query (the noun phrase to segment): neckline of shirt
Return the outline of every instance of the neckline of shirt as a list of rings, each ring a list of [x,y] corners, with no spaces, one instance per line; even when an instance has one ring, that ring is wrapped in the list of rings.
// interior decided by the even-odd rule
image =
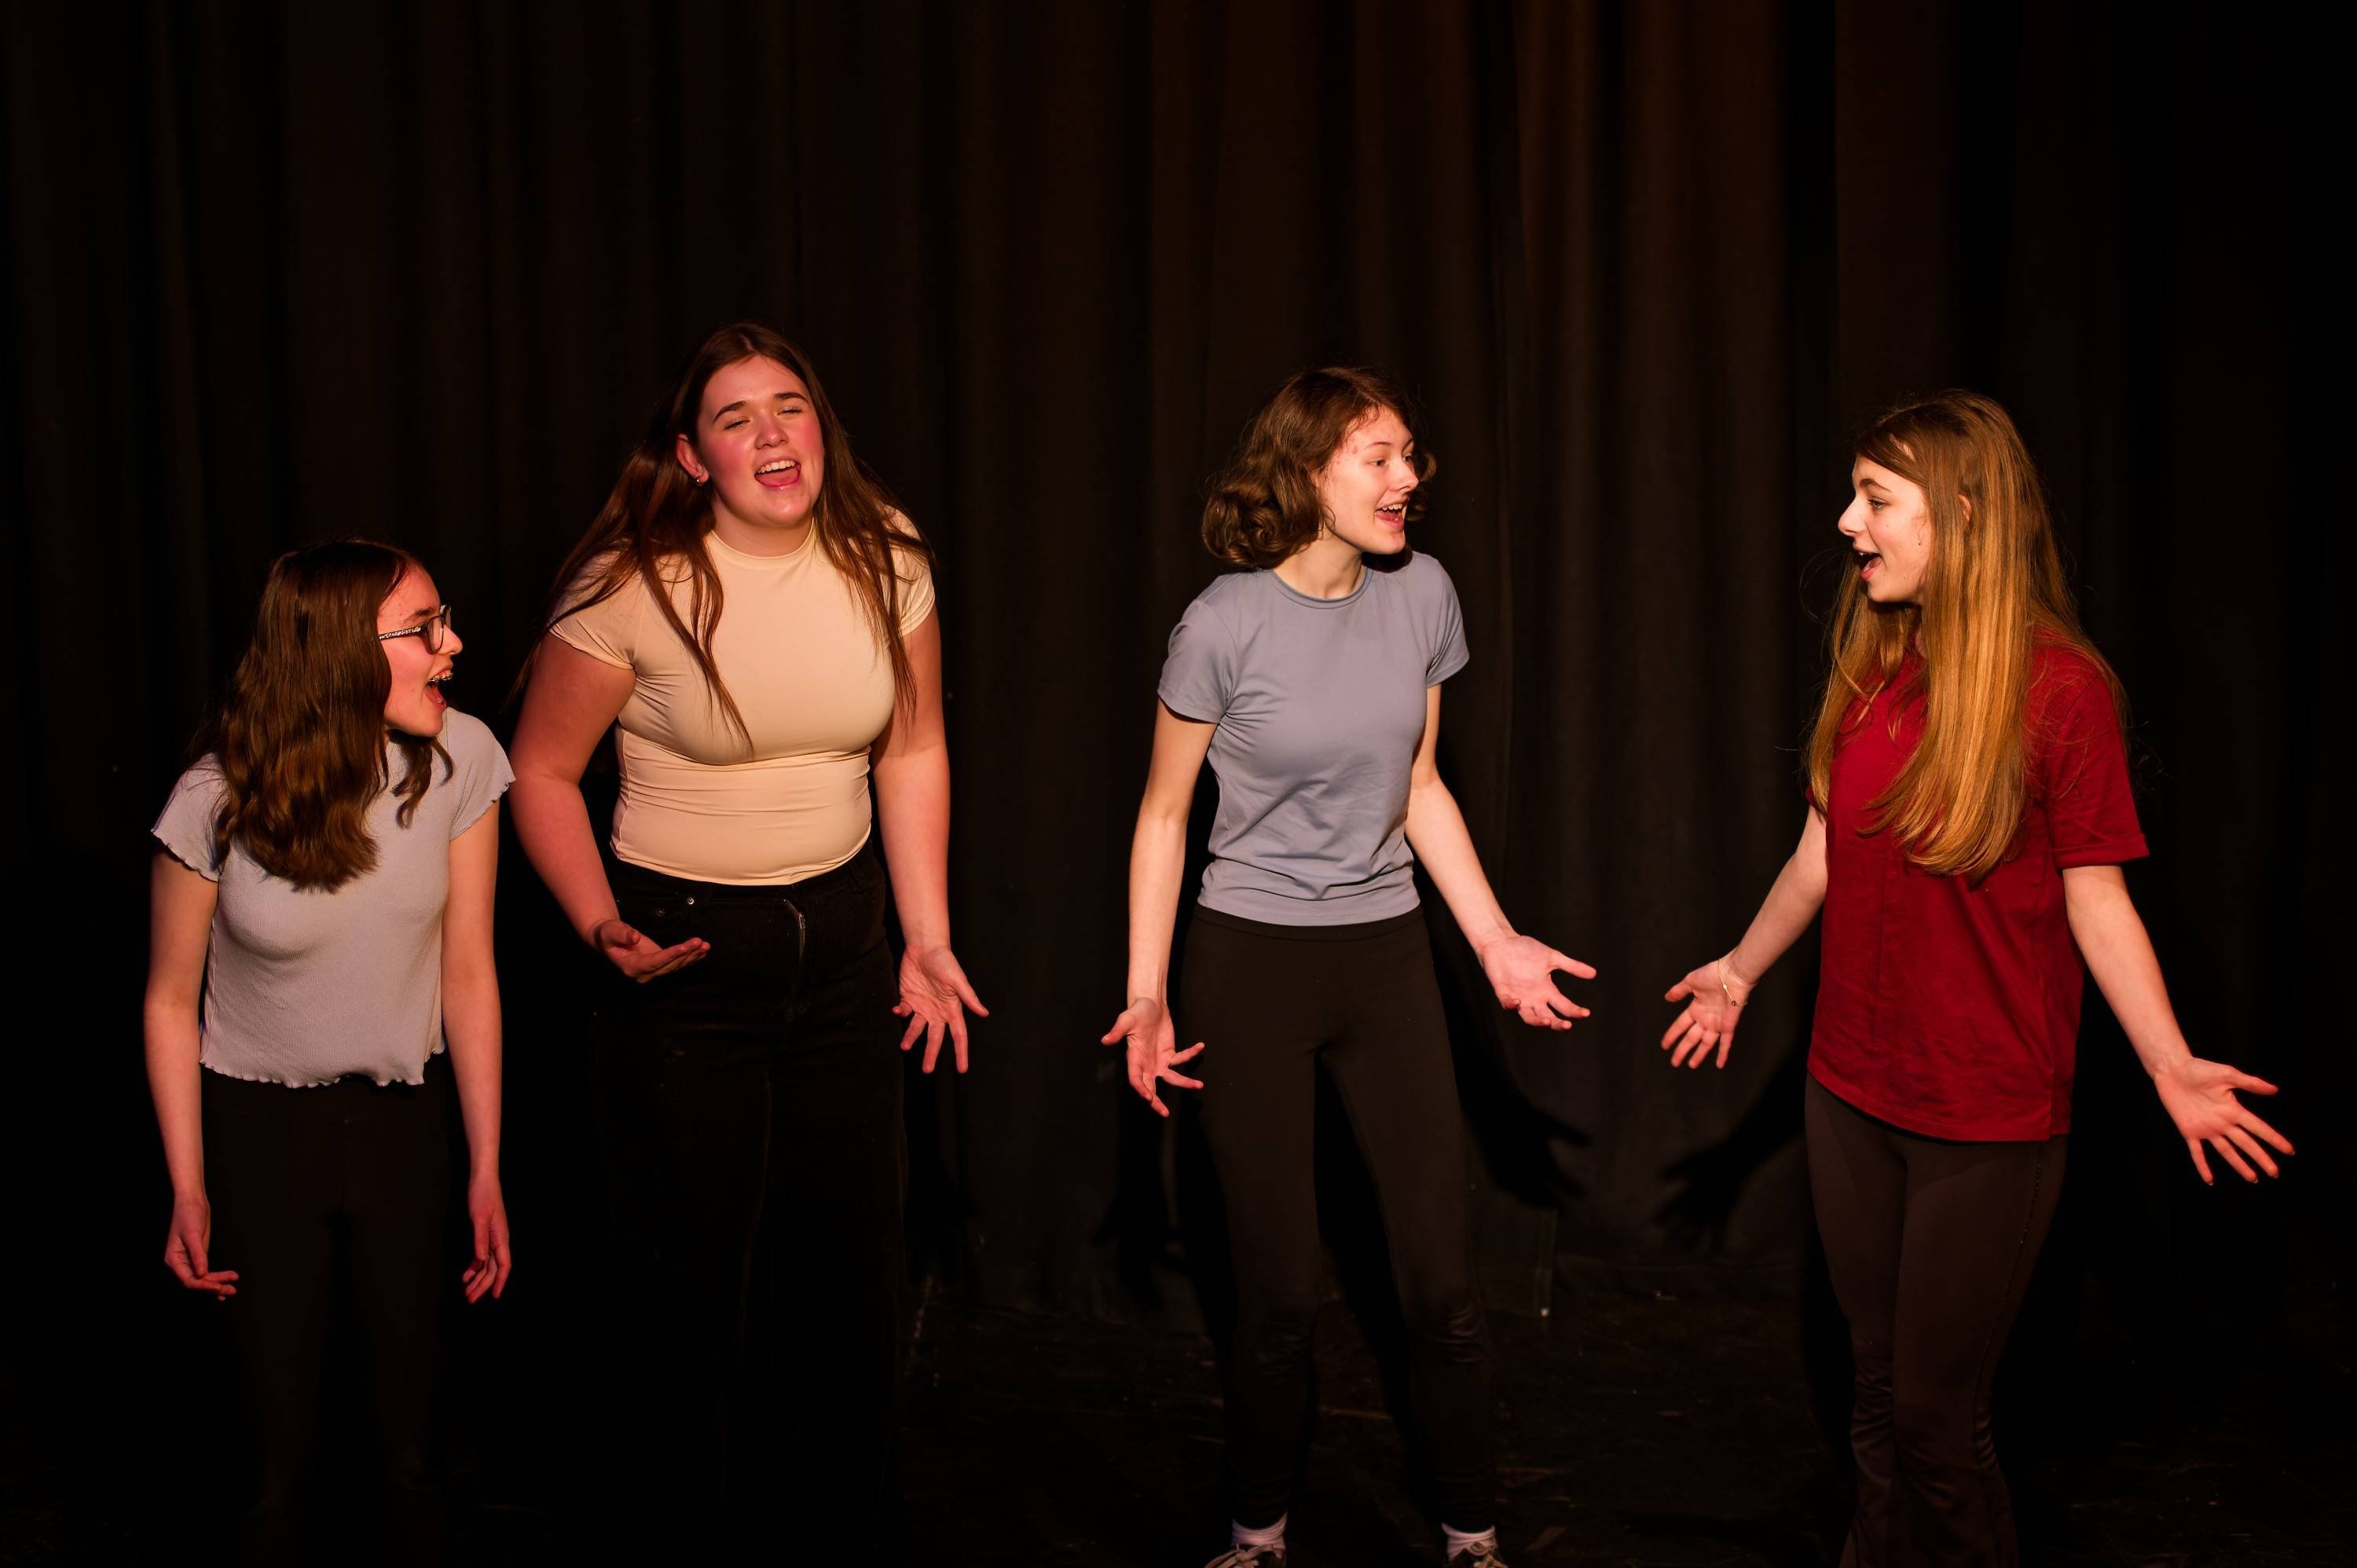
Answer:
[[[816,527],[814,521],[805,533],[802,542],[791,552],[775,555],[754,554],[729,545],[716,530],[708,532],[704,536],[707,548],[715,557],[757,570],[780,569],[804,559],[812,551],[815,542]]]
[[[1265,575],[1281,594],[1298,604],[1319,609],[1336,609],[1347,607],[1358,600],[1366,591],[1374,575],[1373,570],[1362,563],[1360,581],[1348,594],[1333,598],[1321,598],[1306,594],[1287,584],[1275,569],[1266,569]]]

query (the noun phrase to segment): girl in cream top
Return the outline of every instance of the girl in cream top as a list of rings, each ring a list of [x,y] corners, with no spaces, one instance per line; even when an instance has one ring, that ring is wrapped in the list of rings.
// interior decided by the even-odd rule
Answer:
[[[713,637],[713,655],[744,717],[747,734],[738,733],[640,576],[601,602],[556,622],[552,634],[583,654],[636,675],[617,721],[622,781],[612,825],[611,847],[626,862],[686,879],[743,885],[792,883],[845,864],[865,845],[872,826],[868,782],[870,746],[890,719],[894,699],[892,671],[851,587],[819,549],[814,531],[790,555],[758,556],[737,550],[713,532],[702,541],[724,590],[726,608]],[[900,631],[910,634],[933,611],[934,589],[921,559],[896,552]],[[683,620],[691,622],[691,576],[683,564],[670,573],[667,586]]]

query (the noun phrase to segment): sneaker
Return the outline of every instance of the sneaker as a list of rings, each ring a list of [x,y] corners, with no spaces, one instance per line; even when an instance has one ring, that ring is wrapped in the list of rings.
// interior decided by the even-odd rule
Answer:
[[[1494,1543],[1481,1541],[1448,1557],[1447,1568],[1509,1568]]]
[[[1284,1568],[1286,1558],[1283,1545],[1267,1545],[1256,1547],[1234,1547],[1206,1564],[1204,1568]]]

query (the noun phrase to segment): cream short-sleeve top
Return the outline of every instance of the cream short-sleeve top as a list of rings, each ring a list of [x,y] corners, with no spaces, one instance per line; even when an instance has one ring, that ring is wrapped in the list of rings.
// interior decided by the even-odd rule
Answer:
[[[851,584],[835,570],[813,532],[798,550],[783,556],[748,555],[708,532],[702,542],[723,586],[723,607],[713,639],[713,657],[749,732],[749,747],[640,576],[603,602],[559,619],[552,633],[582,653],[633,673],[633,689],[618,719],[621,785],[612,826],[612,850],[624,862],[687,879],[738,885],[791,884],[843,865],[862,848],[871,831],[868,747],[888,725],[895,696],[890,662]],[[905,637],[933,613],[931,575],[916,556],[896,550],[900,628]],[[693,626],[691,569],[682,561],[664,575],[681,620]]]

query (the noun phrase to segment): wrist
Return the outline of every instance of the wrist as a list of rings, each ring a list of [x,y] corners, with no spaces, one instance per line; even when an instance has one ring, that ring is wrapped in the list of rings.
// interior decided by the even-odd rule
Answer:
[[[1501,943],[1513,940],[1517,934],[1510,925],[1501,922],[1477,934],[1469,931],[1468,935],[1478,960],[1485,960],[1489,950]]]
[[[585,925],[576,928],[576,933],[584,943],[594,950],[599,946],[598,935],[603,927],[620,918],[618,908],[609,908],[604,912],[595,916]]]
[[[2190,1046],[2180,1038],[2158,1047],[2147,1053],[2140,1053],[2148,1076],[2157,1082],[2181,1068],[2194,1058]]]

